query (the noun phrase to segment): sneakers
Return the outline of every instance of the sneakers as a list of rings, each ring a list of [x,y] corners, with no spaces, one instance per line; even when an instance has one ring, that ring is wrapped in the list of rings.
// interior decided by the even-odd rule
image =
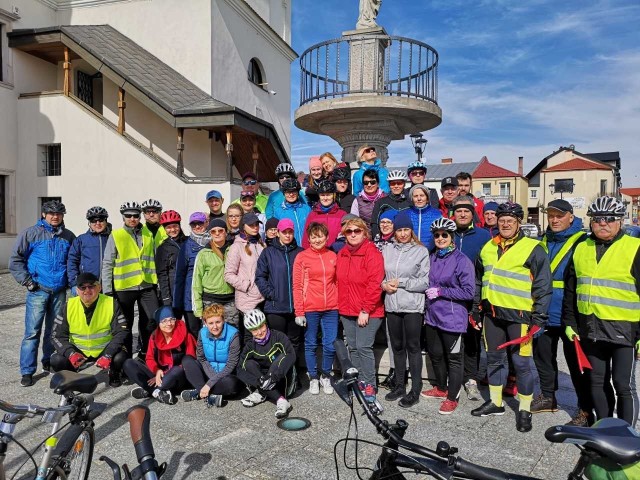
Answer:
[[[168,391],[156,389],[154,392],[153,396],[161,403],[169,405],[175,405],[177,402],[177,400],[170,391]]]
[[[396,388],[387,394],[385,396],[385,400],[390,401],[395,401],[405,396],[406,395],[406,391],[404,387],[400,386],[396,386]]]
[[[325,394],[329,395],[334,393],[334,389],[332,385],[331,384],[331,380],[328,376],[322,375],[320,379],[320,384],[322,387]]]
[[[415,405],[419,402],[420,394],[412,390],[404,396],[398,403],[399,406],[404,408],[408,408]]]
[[[496,406],[491,400],[487,400],[484,404],[477,408],[471,411],[471,415],[479,417],[492,416],[499,416],[504,415],[505,411],[504,404],[501,406]]]
[[[518,431],[524,433],[528,432],[532,430],[532,413],[524,410],[520,410],[516,416],[516,427]]]
[[[50,363],[49,361],[46,361],[42,363],[42,373],[46,375],[47,375],[51,372],[51,368]]]
[[[110,370],[109,375],[109,379],[108,383],[110,387],[114,388],[118,388],[122,385],[122,381],[120,372],[111,372]]]
[[[316,395],[319,394],[320,390],[319,385],[320,387],[320,383],[318,379],[313,379],[313,377],[310,381],[309,391],[312,395]]]
[[[256,390],[241,400],[242,405],[248,408],[253,407],[265,401],[266,397],[262,395]]]
[[[507,382],[505,386],[503,388],[503,395],[506,396],[513,397],[517,396],[518,392],[518,390],[516,382],[516,377],[514,376],[508,376]]]
[[[180,396],[181,398],[184,402],[188,402],[200,399],[199,394],[199,390],[195,389],[188,389],[190,390],[185,390],[181,392]]]
[[[291,404],[283,397],[278,399],[276,406],[275,417],[279,419],[286,417],[292,409]]]
[[[148,398],[151,396],[148,391],[143,388],[138,386],[138,387],[133,388],[130,392],[131,397],[135,399],[140,400]]]
[[[219,408],[222,406],[223,396],[221,395],[214,394],[210,394],[205,401],[208,408],[213,408],[211,407]]]
[[[453,413],[457,407],[459,402],[447,399],[441,404],[439,411],[440,414],[445,415],[449,415]]]
[[[22,375],[21,381],[20,383],[22,387],[28,387],[34,385],[33,376],[32,374],[24,374],[26,375]]]
[[[588,427],[589,425],[590,414],[583,410],[579,409],[573,418],[568,422],[565,425],[571,426]]]
[[[426,398],[445,399],[447,396],[447,391],[442,390],[437,387],[433,387],[432,389],[426,390],[421,392],[421,396],[425,397]]]
[[[467,398],[472,401],[477,401],[481,399],[481,396],[478,390],[477,383],[473,380],[469,380],[464,384],[464,388],[467,395]]]
[[[386,377],[383,381],[379,383],[379,387],[382,388],[392,391],[394,390],[395,384],[395,369],[391,368],[390,367],[388,375]]]
[[[531,414],[549,412],[554,413],[558,411],[557,400],[556,402],[555,396],[551,397],[546,397],[541,393],[534,399],[531,405]]]

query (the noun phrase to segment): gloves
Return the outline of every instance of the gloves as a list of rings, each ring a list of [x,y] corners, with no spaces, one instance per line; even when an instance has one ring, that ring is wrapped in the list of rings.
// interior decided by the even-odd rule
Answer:
[[[29,280],[25,285],[28,291],[31,292],[37,291],[39,289],[39,285],[35,282],[33,280]]]
[[[264,375],[260,378],[258,387],[262,390],[271,390],[275,387],[276,383],[273,379],[271,375],[272,374],[267,374],[265,375]]]
[[[96,361],[95,365],[99,368],[105,370],[109,369],[112,361],[111,356],[107,355],[103,355]]]
[[[567,326],[565,329],[565,334],[570,341],[573,341],[577,334],[574,329],[570,326]]]
[[[479,329],[481,326],[481,320],[480,313],[478,312],[473,312],[473,311],[469,313],[469,322],[474,329]]]
[[[440,296],[440,291],[439,287],[432,287],[428,289],[427,290],[426,292],[428,299],[432,300]]]
[[[301,327],[306,327],[307,323],[306,318],[305,316],[296,316],[295,319],[295,323]]]
[[[69,358],[70,363],[72,364],[73,368],[77,370],[87,359],[84,355],[78,352],[74,352]]]

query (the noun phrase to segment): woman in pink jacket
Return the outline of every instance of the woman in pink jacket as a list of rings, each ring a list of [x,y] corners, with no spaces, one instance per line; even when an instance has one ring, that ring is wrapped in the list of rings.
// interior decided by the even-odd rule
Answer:
[[[321,223],[326,225],[328,229],[327,247],[331,247],[340,232],[342,217],[346,214],[335,201],[335,196],[336,188],[335,183],[328,180],[321,180],[316,187],[317,192],[319,196],[319,200],[313,208],[306,221],[305,230],[302,241],[302,247],[306,249],[310,246],[307,228],[313,223]]]
[[[255,275],[258,258],[265,247],[259,233],[260,221],[255,213],[248,213],[243,216],[240,233],[236,237],[233,244],[228,248],[225,266],[224,279],[227,283],[235,288],[235,303],[238,310],[245,313],[256,308],[264,299],[255,283]]]
[[[333,344],[336,338],[338,329],[338,298],[336,268],[336,253],[327,249],[328,227],[321,223],[311,223],[304,234],[309,238],[310,248],[299,253],[296,257],[293,268],[293,288],[295,315],[295,321],[298,325],[307,327],[305,333],[305,358],[310,379],[310,394],[318,394],[321,383],[325,394],[333,394],[330,378],[335,352]],[[318,341],[318,329],[321,329],[323,347],[321,377],[318,376],[316,353]]]

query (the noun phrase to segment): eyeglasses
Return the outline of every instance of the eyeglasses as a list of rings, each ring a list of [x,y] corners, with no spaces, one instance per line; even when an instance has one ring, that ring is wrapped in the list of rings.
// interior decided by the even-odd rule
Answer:
[[[364,182],[363,180],[363,185],[371,186],[372,185],[376,185],[378,182],[375,180],[365,180]]]
[[[100,223],[104,223],[107,221],[106,218],[91,218],[90,220],[89,218],[89,223],[94,224],[100,222]]]
[[[447,232],[443,232],[441,233],[437,232],[433,234],[434,239],[438,239],[441,238],[446,239],[450,237],[449,233]]]
[[[151,209],[148,209],[143,211],[143,213],[147,215],[155,215],[160,214],[160,212],[159,210]]]
[[[283,175],[279,175],[278,178],[279,180],[288,179],[293,179],[293,176],[292,176],[288,174],[281,174]]]
[[[425,176],[426,172],[421,170],[415,170],[410,173],[410,176],[414,177],[415,176]]]
[[[224,234],[226,233],[226,230],[223,228],[218,227],[210,230],[211,233],[215,235]]]
[[[84,284],[86,285],[77,286],[77,290],[84,292],[85,291],[89,289],[90,290],[94,290],[99,287],[98,286],[97,284]]]
[[[191,228],[193,228],[204,227],[204,223],[202,222],[193,222],[189,224]]]
[[[501,218],[499,219],[498,219],[497,223],[501,225],[514,225],[518,223],[519,222],[515,219],[507,219]]]
[[[374,147],[370,147],[365,149],[364,148],[363,153],[367,153],[374,152],[376,151]]]
[[[613,223],[621,219],[619,217],[611,216],[593,216],[591,220],[592,223],[596,223],[599,224],[603,222],[603,221],[607,223]]]
[[[286,195],[293,195],[298,194],[298,191],[294,190],[288,190],[283,193]]]
[[[363,230],[359,228],[354,228],[356,229],[349,229],[345,230],[345,234],[348,235],[353,235],[351,234],[359,235],[363,233]]]
[[[243,180],[243,185],[248,185],[252,186],[257,184],[257,181],[255,180],[245,180],[244,182]]]
[[[159,321],[161,322],[159,322],[162,326],[162,324],[171,323],[175,323],[177,321],[176,318],[165,318]]]
[[[129,219],[132,218],[138,219],[140,218],[140,214],[123,214],[124,217]]]

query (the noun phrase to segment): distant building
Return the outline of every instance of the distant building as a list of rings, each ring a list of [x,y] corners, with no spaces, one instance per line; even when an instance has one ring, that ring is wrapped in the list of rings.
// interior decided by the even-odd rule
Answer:
[[[633,188],[620,188],[620,191],[622,199],[627,205],[627,213],[625,219],[625,223],[634,225],[638,225],[640,220],[639,218],[640,214],[640,187]]]
[[[523,175],[523,158],[519,157],[518,173],[512,171],[491,163],[486,156],[483,156],[477,167],[472,173],[473,179],[473,184],[472,193],[481,198],[486,202],[491,201],[502,203],[509,201],[518,203],[524,206],[527,205],[528,187],[527,179]]]

